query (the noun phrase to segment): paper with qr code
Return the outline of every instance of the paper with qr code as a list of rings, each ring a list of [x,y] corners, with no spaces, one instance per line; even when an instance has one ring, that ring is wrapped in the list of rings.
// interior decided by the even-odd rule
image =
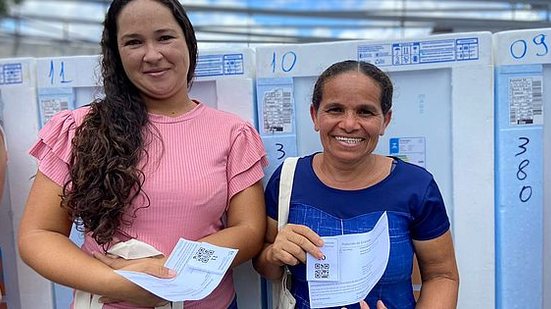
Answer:
[[[162,279],[143,273],[117,270],[115,272],[139,286],[164,299],[171,301],[199,300],[205,298],[219,285],[237,254],[238,250],[236,249],[222,247],[202,242],[191,241],[180,238],[180,239],[164,265],[177,273],[176,277],[169,279]]]
[[[324,256],[323,258],[319,260],[310,255],[307,256],[307,281],[340,281],[339,260],[339,243],[337,238],[324,238],[324,246],[320,248]]]
[[[328,237],[322,237],[326,245],[330,243],[333,248],[326,253],[323,247],[321,249],[329,262],[325,263],[310,255],[307,256],[307,276],[311,308],[339,307],[357,303],[366,297],[382,276],[387,266],[390,250],[390,241],[387,215],[385,211],[370,232],[357,234],[351,234]],[[341,267],[334,267],[332,262],[336,259]],[[336,251],[338,257],[334,258],[329,255]],[[332,274],[336,270],[340,274]]]

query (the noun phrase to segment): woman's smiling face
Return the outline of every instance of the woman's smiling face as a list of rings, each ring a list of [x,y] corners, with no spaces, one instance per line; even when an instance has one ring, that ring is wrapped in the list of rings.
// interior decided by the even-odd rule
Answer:
[[[190,62],[188,49],[183,31],[168,7],[154,0],[135,0],[126,5],[120,13],[117,19],[117,40],[119,52],[124,69],[129,79],[141,92],[145,99],[150,98],[158,100],[177,98],[182,98],[181,94],[187,94],[187,82],[186,78]]]
[[[346,71],[326,79],[322,89],[322,97],[318,110],[311,106],[311,115],[316,131],[319,131],[321,141],[324,151],[324,157],[343,162],[356,162],[366,159],[377,146],[379,136],[383,134],[385,129],[390,122],[391,112],[383,113],[381,105],[381,87],[372,78],[357,71]]]

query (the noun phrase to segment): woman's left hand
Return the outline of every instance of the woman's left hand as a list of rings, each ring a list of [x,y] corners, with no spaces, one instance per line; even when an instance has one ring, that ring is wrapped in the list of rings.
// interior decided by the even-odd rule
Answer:
[[[168,269],[164,267],[167,257],[161,254],[155,256],[137,259],[126,259],[113,255],[108,254],[104,254],[97,252],[92,253],[95,258],[108,266],[114,270],[122,270],[120,269],[128,270],[132,270],[127,268],[129,267],[132,268],[132,265],[148,265],[148,264],[161,266],[163,268]],[[137,271],[136,269],[132,271]],[[161,274],[161,276],[165,276]]]
[[[164,255],[160,255],[146,258],[130,260],[114,256],[101,254],[102,253],[93,253],[94,257],[114,270],[125,270],[145,273],[160,278],[171,278],[176,275],[173,270],[164,267],[164,264],[167,259]],[[148,292],[143,294],[144,290],[136,285],[135,285],[138,289],[142,290],[140,294],[144,295],[139,300],[133,299],[115,299],[104,296],[100,298],[100,302],[105,303],[114,303],[124,301],[128,301],[136,304],[145,305],[161,306],[169,302]]]

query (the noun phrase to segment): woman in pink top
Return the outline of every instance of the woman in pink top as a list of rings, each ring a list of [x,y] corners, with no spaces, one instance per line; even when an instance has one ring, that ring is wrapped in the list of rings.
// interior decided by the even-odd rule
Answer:
[[[107,12],[102,39],[102,69],[105,97],[77,110],[58,113],[41,131],[38,141],[29,152],[39,160],[39,167],[20,226],[19,243],[21,258],[45,278],[93,295],[100,295],[105,308],[137,308],[159,306],[166,302],[117,275],[112,269],[123,269],[149,273],[162,278],[173,277],[173,273],[162,266],[179,238],[204,241],[217,245],[240,249],[233,266],[248,260],[261,250],[265,228],[265,217],[261,179],[266,162],[264,149],[258,134],[251,125],[234,115],[213,109],[189,98],[188,88],[191,84],[197,60],[197,45],[193,28],[184,10],[177,0],[114,0]],[[185,303],[185,308],[236,308],[231,270],[215,290],[203,300]],[[103,254],[116,243],[135,239],[155,247],[163,255],[137,260],[113,259]],[[73,221],[85,232],[85,244],[79,249],[68,238]]]

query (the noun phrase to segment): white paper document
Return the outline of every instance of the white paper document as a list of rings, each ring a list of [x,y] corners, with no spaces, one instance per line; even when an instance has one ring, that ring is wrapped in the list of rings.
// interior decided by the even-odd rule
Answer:
[[[117,273],[134,283],[156,295],[164,299],[171,301],[199,300],[205,298],[218,286],[237,254],[238,250],[229,248],[221,247],[202,242],[189,241],[181,238],[173,250],[165,264],[165,266],[173,270],[177,273],[176,277],[169,279],[161,279],[147,274],[136,272],[118,270]]]
[[[320,260],[310,255],[307,256],[307,276],[311,308],[317,308],[343,306],[356,303],[365,298],[382,276],[388,263],[390,247],[388,220],[386,212],[384,212],[374,227],[370,232],[327,237],[322,237],[325,243],[321,250],[324,254],[324,258]]]

